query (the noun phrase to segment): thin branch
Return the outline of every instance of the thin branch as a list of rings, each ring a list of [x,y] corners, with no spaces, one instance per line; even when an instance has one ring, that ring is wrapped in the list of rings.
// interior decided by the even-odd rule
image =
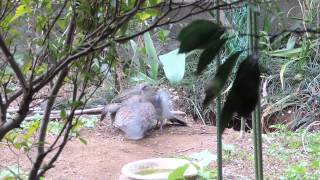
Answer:
[[[38,174],[36,178],[37,179],[38,179],[45,174],[46,171],[53,167],[54,162],[57,160],[65,146],[68,140],[70,132],[73,126],[72,121],[73,123],[74,113],[77,107],[73,107],[70,114],[67,118],[66,126],[63,126],[67,128],[63,138],[63,140],[60,145],[58,150],[53,157],[46,166],[45,165]],[[84,94],[84,92],[83,90],[77,99],[77,93],[78,89],[77,80],[75,80],[73,84],[74,85],[73,90],[73,102],[80,101],[82,98]],[[52,144],[49,149],[45,154],[49,153],[54,147]],[[76,121],[76,122],[78,121],[78,117]],[[55,143],[57,142],[56,140]]]
[[[40,171],[35,179],[39,179],[44,175],[46,171],[53,167],[54,162],[57,160],[65,146],[68,141],[69,135],[71,130],[73,126],[72,125],[73,114],[71,114],[68,118],[66,122],[67,128],[67,129],[64,136],[62,143],[60,145],[58,150],[50,161]],[[49,150],[51,151],[47,151],[47,152],[51,152],[52,149]],[[74,108],[72,112],[75,110]],[[28,178],[31,180],[34,180],[32,179]],[[45,154],[47,154],[46,152]]]
[[[239,4],[243,2],[243,0],[239,0],[241,1],[234,1],[236,2],[222,4],[216,5],[212,7],[208,7],[207,9],[202,9],[198,11],[189,13],[177,19],[173,20],[169,20],[165,22],[160,23],[169,13],[168,11],[163,14],[159,17],[149,26],[143,30],[129,36],[115,38],[115,42],[122,43],[127,41],[131,39],[141,35],[150,30],[158,27],[171,24],[176,23],[185,19],[191,16],[192,16],[203,13],[208,11],[217,9],[218,8],[229,7]],[[195,2],[193,3],[187,4],[183,6],[184,8],[188,7],[192,7],[195,6]],[[176,10],[181,9],[181,6],[176,6],[178,7],[172,7],[171,10],[172,11]],[[210,2],[207,4],[212,5]]]
[[[2,99],[1,91],[0,93],[0,126],[6,122],[6,109]]]
[[[32,101],[32,97],[34,93],[33,91],[28,90],[24,95],[22,98],[20,106],[15,118],[13,120],[9,120],[0,126],[0,142],[8,132],[15,128],[19,128],[20,126],[20,125],[26,116],[29,111],[29,106]]]
[[[2,50],[5,56],[6,61],[9,63],[17,78],[24,91],[26,91],[28,86],[23,74],[18,65],[15,61],[13,56],[7,47],[5,43],[1,34],[0,35],[0,47]]]
[[[38,153],[36,161],[34,163],[29,175],[29,179],[37,179],[37,175],[43,161],[46,156],[44,152],[44,147],[46,136],[48,123],[49,123],[51,112],[58,93],[63,84],[63,82],[69,71],[68,67],[65,67],[60,73],[56,82],[50,94],[46,107],[45,112],[42,119],[41,124],[38,143]],[[69,28],[66,39],[65,44],[65,48],[68,49],[71,47],[75,29],[75,20],[74,16],[73,16],[70,22]]]
[[[47,32],[43,41],[43,45],[47,39],[48,38],[51,31],[54,26],[58,20],[61,15],[67,4],[68,0],[65,0],[60,10],[50,26]]]
[[[82,56],[95,51],[100,50],[104,48],[109,46],[111,42],[109,41],[101,45],[96,46],[98,43],[106,38],[111,34],[116,32],[121,25],[130,20],[135,13],[140,9],[139,7],[144,1],[141,0],[136,2],[137,7],[134,8],[121,17],[114,20],[114,22],[117,22],[116,28],[111,31],[110,26],[106,26],[103,30],[104,33],[97,38],[93,41],[89,43],[87,42],[82,46],[86,48],[79,48],[73,52],[70,56],[64,58],[64,59],[60,60],[58,64],[50,69],[47,74],[43,74],[33,81],[33,84],[38,86],[34,88],[37,90],[40,89],[49,82],[50,82],[55,75],[61,71],[61,69],[74,60]],[[157,20],[153,24],[141,31],[132,35],[125,37],[120,37],[115,39],[115,42],[121,43],[141,35],[150,30],[154,28],[159,27],[165,25],[171,24],[177,21],[171,21],[161,24],[157,24],[166,16],[162,16]],[[21,90],[19,90],[12,94],[9,99],[10,102],[22,94]],[[205,10],[201,10],[192,14],[186,15],[178,20],[182,20],[191,16],[205,12]],[[195,3],[188,3],[190,4],[173,7],[172,10],[178,9],[182,7],[189,7]],[[238,1],[228,4],[224,4],[218,6],[220,7],[230,6],[242,2],[243,1]],[[216,6],[207,10],[218,8]],[[94,33],[88,36],[91,36],[97,33],[97,31]],[[102,26],[98,27],[102,29]],[[109,30],[109,33],[105,32]]]

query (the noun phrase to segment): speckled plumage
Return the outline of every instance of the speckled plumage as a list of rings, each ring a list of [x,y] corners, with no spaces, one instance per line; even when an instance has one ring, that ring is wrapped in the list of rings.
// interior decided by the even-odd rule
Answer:
[[[177,123],[180,125],[186,125],[186,123],[181,120],[177,119],[171,112],[172,108],[172,103],[169,92],[164,89],[160,88],[156,88],[151,86],[147,84],[141,84],[130,88],[119,94],[113,101],[115,105],[111,104],[107,105],[101,115],[109,113],[111,114],[111,118],[115,126],[120,129],[126,134],[129,139],[140,139],[144,137],[146,132],[160,124],[161,131],[165,120],[169,120],[173,123]]]
[[[122,130],[126,135],[128,139],[134,139],[132,140],[142,139],[145,135],[146,132],[155,127],[157,123],[156,118],[156,112],[154,107],[151,103],[147,102],[135,102],[137,103],[133,103],[122,106],[117,112],[115,116],[114,126]]]

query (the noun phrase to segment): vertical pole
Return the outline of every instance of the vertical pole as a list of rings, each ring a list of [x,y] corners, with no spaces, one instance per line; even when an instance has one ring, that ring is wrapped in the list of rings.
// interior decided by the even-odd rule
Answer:
[[[259,180],[263,180],[263,168],[262,147],[261,126],[261,114],[260,103],[260,99],[259,97],[258,104],[255,110],[252,114],[252,122],[254,141],[254,149],[255,167],[255,171],[256,179]],[[250,0],[248,6],[248,26],[249,42],[249,54],[257,53],[256,52],[258,40],[258,38],[254,35],[257,35],[257,16],[251,6],[257,1],[253,0]]]
[[[216,100],[216,118],[217,136],[217,175],[218,180],[222,180],[223,175],[222,160],[222,143],[221,124],[221,98],[220,94],[219,94]],[[218,7],[216,10],[216,22],[219,23],[220,23],[220,11]],[[220,57],[218,56],[216,62],[216,64],[217,70],[220,65]],[[216,5],[219,5],[219,0],[217,0],[215,1]]]
[[[241,121],[240,134],[241,138],[245,137],[244,136],[245,130],[245,125],[246,121],[244,120],[247,120],[243,117],[241,117]]]

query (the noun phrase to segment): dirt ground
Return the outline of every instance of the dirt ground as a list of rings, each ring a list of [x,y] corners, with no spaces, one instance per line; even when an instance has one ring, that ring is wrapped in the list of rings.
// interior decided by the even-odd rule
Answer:
[[[123,165],[132,161],[148,158],[177,156],[189,154],[214,147],[215,141],[213,133],[215,129],[199,126],[197,127],[168,127],[164,129],[162,134],[160,134],[159,130],[151,133],[147,138],[137,141],[126,140],[121,132],[108,128],[97,131],[98,132],[90,131],[83,132],[83,137],[88,141],[88,145],[84,145],[75,140],[69,143],[60,159],[60,160],[55,169],[48,173],[48,179],[118,179]]]
[[[113,127],[107,121],[100,124],[94,129],[85,129],[81,131],[81,137],[87,140],[87,145],[82,144],[79,140],[75,139],[69,141],[58,161],[53,169],[49,170],[46,175],[46,179],[55,180],[103,180],[107,179],[114,180],[118,179],[121,172],[121,167],[127,163],[133,161],[147,158],[179,156],[184,155],[188,155],[205,150],[209,150],[214,153],[216,152],[216,129],[212,126],[206,126],[188,121],[189,127],[166,126],[163,130],[162,134],[157,130],[152,131],[149,136],[141,140],[135,141],[126,140],[122,133]],[[251,158],[249,161],[239,157],[236,157],[231,160],[226,159],[224,162],[224,174],[231,178],[226,179],[254,179],[253,159]],[[226,130],[222,140],[226,144],[232,144],[238,147],[244,147],[252,152],[253,148],[251,135],[247,134],[243,139],[239,137],[239,132],[230,130]],[[8,148],[0,147],[0,169],[8,166],[17,164],[17,158]],[[22,168],[28,171],[31,163],[26,157],[20,155],[19,162]],[[271,164],[271,167],[267,166],[269,173],[273,174],[277,167]],[[215,167],[214,162],[211,167]]]

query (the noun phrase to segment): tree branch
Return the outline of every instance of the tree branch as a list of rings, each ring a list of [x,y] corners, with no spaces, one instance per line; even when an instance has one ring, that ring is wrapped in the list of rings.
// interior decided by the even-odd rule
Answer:
[[[6,109],[2,99],[1,91],[0,93],[0,126],[6,122]]]
[[[5,56],[6,61],[9,63],[17,78],[18,79],[20,84],[24,91],[26,91],[28,86],[23,74],[18,65],[15,61],[13,56],[7,47],[5,43],[1,34],[0,35],[0,47],[2,50]]]
[[[36,179],[39,170],[43,161],[46,156],[44,152],[44,146],[46,137],[48,122],[49,124],[51,112],[58,93],[63,84],[64,78],[68,75],[69,69],[68,67],[65,67],[60,73],[56,82],[50,94],[46,107],[45,112],[42,119],[41,124],[38,143],[38,153],[36,161],[34,163],[29,175],[29,179]],[[73,16],[70,22],[69,29],[67,35],[67,37],[65,43],[65,48],[68,49],[71,47],[74,33],[75,29],[75,20],[74,16]]]
[[[34,92],[29,90],[24,94],[24,95],[21,101],[21,103],[19,107],[19,109],[16,116],[13,120],[9,120],[0,126],[0,141],[3,139],[6,134],[7,133],[13,129],[16,128],[20,127],[20,125],[26,116],[29,111],[29,106],[32,101],[32,99]]]

